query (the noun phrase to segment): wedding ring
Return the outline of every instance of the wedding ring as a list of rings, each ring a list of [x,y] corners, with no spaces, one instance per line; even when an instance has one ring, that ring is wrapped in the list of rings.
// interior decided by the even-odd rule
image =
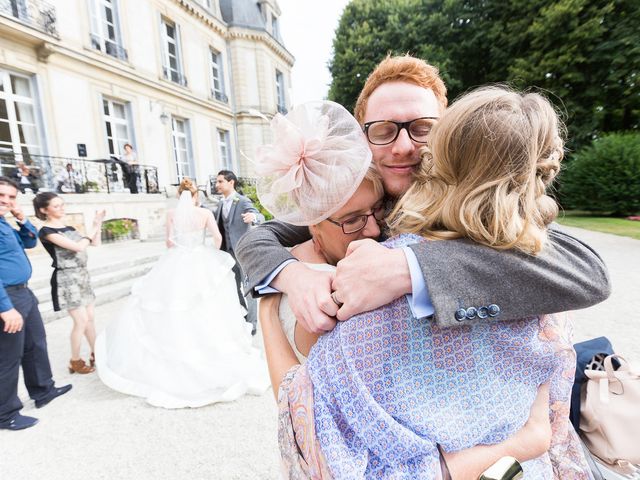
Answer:
[[[336,293],[335,291],[331,293],[331,298],[335,304],[339,307],[341,307],[343,304],[343,302],[338,301],[336,297]]]

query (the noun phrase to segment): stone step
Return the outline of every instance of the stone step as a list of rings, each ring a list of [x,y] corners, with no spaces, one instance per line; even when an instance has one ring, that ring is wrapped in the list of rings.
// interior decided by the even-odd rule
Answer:
[[[94,291],[104,286],[117,285],[122,282],[137,278],[147,273],[152,267],[154,263],[146,262],[140,265],[136,265],[126,268],[120,268],[98,274],[90,273],[91,283]],[[51,301],[51,289],[49,279],[45,284],[36,289],[30,282],[30,287],[38,299],[41,305]]]
[[[106,304],[130,295],[131,288],[134,283],[139,277],[134,277],[114,284],[105,285],[94,289],[96,296],[95,306]],[[50,297],[47,302],[43,302],[39,306],[42,317],[45,324],[58,319],[68,316],[68,312],[64,310],[57,312],[53,311],[53,306]]]
[[[106,274],[107,277],[115,272],[125,271],[144,266],[150,268],[155,261],[159,258],[160,254],[148,254],[150,255],[140,256],[130,259],[122,260],[112,263],[103,263],[99,265],[92,266],[90,258],[89,265],[89,273],[93,283]],[[29,287],[35,292],[44,289],[50,289],[50,280],[53,269],[50,267],[46,269],[39,268],[37,272],[34,268],[34,275],[29,282]]]

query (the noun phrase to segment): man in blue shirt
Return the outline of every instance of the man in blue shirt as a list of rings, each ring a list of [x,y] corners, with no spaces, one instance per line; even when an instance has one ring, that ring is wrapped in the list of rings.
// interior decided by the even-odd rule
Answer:
[[[24,379],[29,395],[35,402],[36,409],[42,407],[57,397],[69,391],[73,386],[56,387],[53,380],[47,352],[46,334],[35,296],[27,285],[33,269],[23,249],[36,247],[37,239],[37,230],[27,219],[16,203],[18,186],[9,178],[0,175],[0,429],[19,430],[33,426],[37,423],[38,419],[19,414],[23,405],[17,395],[17,388],[20,364],[22,365]],[[20,226],[18,231],[9,225],[4,217],[10,211]]]

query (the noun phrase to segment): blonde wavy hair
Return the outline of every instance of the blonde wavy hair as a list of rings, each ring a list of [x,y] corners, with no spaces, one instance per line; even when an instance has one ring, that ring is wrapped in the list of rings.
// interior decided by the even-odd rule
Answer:
[[[519,93],[502,86],[480,88],[465,95],[452,104],[432,131],[429,146],[423,149],[422,156],[423,160],[414,184],[400,200],[389,217],[392,233],[417,233],[431,239],[451,239],[464,237],[496,249],[515,249],[534,255],[541,251],[547,239],[547,225],[557,217],[558,209],[556,202],[546,194],[546,189],[559,171],[564,151],[564,126],[549,101],[538,93]]]
[[[447,106],[446,88],[437,68],[418,58],[407,55],[401,56],[388,56],[378,64],[368,77],[355,104],[354,111],[354,116],[359,123],[363,124],[368,101],[373,92],[382,84],[395,81],[411,83],[424,88],[432,90],[443,109]]]

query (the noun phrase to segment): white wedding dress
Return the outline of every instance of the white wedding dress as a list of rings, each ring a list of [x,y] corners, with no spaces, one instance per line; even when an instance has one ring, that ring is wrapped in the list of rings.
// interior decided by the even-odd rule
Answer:
[[[191,200],[183,195],[176,210],[172,239],[175,246],[162,256],[152,270],[134,284],[130,297],[121,315],[112,321],[98,337],[96,343],[96,366],[101,380],[109,387],[122,393],[143,397],[152,405],[167,408],[198,407],[217,402],[232,401],[245,394],[262,395],[270,385],[266,362],[262,359],[260,351],[252,346],[251,325],[244,320],[244,312],[237,297],[233,268],[234,260],[230,255],[204,244],[205,230],[190,231],[189,226],[193,219],[181,213],[188,212]]]

